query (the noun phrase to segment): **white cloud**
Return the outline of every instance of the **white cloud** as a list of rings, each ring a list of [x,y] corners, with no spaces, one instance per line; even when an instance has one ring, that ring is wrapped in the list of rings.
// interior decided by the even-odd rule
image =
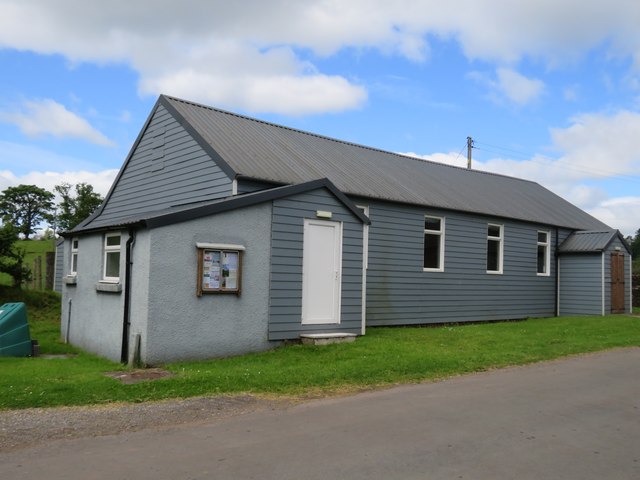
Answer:
[[[193,100],[212,101],[224,96],[215,92],[219,87],[233,105],[256,111],[274,111],[297,114],[358,108],[366,99],[366,90],[354,80],[317,71],[308,59],[331,55],[344,48],[364,49],[373,48],[389,55],[399,55],[418,63],[429,57],[429,38],[451,39],[459,43],[468,58],[494,62],[504,68],[498,72],[498,87],[506,97],[517,103],[528,103],[542,93],[539,81],[525,78],[513,71],[513,65],[526,56],[552,65],[578,59],[597,46],[605,45],[613,55],[630,57],[640,68],[640,3],[628,0],[593,1],[573,0],[526,0],[515,2],[508,0],[464,0],[456,2],[442,2],[438,0],[352,0],[345,2],[322,0],[300,2],[248,0],[229,1],[199,0],[138,0],[134,2],[119,0],[98,3],[75,0],[1,0],[0,5],[0,47],[63,55],[72,62],[123,63],[129,65],[140,74],[139,90],[144,94],[188,94]],[[271,101],[254,93],[274,94]],[[308,100],[310,90],[315,98]],[[190,87],[190,78],[197,84]]]
[[[498,68],[496,73],[498,78],[497,87],[500,92],[511,101],[519,105],[525,105],[537,99],[544,92],[544,83],[537,79],[530,79],[513,70],[505,68]]]
[[[35,100],[25,101],[20,111],[6,112],[0,113],[0,120],[14,124],[27,136],[34,137],[49,135],[59,138],[79,138],[101,146],[111,146],[115,144],[103,134],[90,125],[88,121],[76,114],[66,109],[66,107],[51,99]]]
[[[568,128],[556,128],[551,130],[552,139],[555,147],[563,153],[561,160],[563,164],[576,170],[583,176],[591,178],[604,178],[616,175],[637,175],[640,170],[640,152],[637,147],[637,140],[640,136],[640,113],[623,110],[612,114],[600,114],[594,113],[578,115],[571,119],[572,123]]]
[[[363,88],[351,84],[342,77],[321,75],[307,76],[295,76],[291,75],[235,78],[217,78],[211,75],[183,71],[144,81],[140,89],[145,93],[168,92],[177,97],[192,99],[222,107],[235,107],[254,112],[268,112],[295,115],[335,112],[358,107],[367,99],[367,93]]]
[[[72,184],[84,182],[92,185],[95,191],[104,197],[108,192],[118,172],[117,168],[98,172],[82,171],[67,171],[63,172],[43,171],[35,171],[29,172],[23,175],[16,175],[8,170],[4,170],[0,171],[0,191],[12,186],[16,186],[21,184],[32,185],[36,185],[49,191],[53,192],[55,186],[65,182]]]
[[[624,184],[619,178],[639,187],[634,191],[640,191],[640,151],[634,147],[636,138],[640,138],[640,114],[627,111],[622,111],[611,114],[583,114],[572,119],[572,124],[565,128],[555,128],[550,131],[553,149],[561,154],[555,159],[536,154],[527,160],[516,160],[507,158],[473,159],[473,168],[535,181],[549,189],[613,227],[621,230],[625,235],[634,233],[640,226],[640,195],[627,195],[607,189],[605,181],[611,178],[618,179],[617,185]],[[466,166],[466,157],[454,152],[425,155],[406,153],[416,157],[462,167]]]
[[[536,100],[544,93],[545,85],[541,80],[528,78],[512,69],[500,67],[496,69],[496,74],[495,79],[485,73],[476,71],[472,71],[467,74],[468,78],[488,88],[490,92],[488,96],[491,100],[497,103],[503,103],[505,100],[519,106],[524,106]]]
[[[640,200],[640,196],[631,196],[627,197],[621,197],[609,199],[597,206],[588,210],[589,213],[611,226],[618,229],[626,236],[634,236],[636,232],[640,227]]]

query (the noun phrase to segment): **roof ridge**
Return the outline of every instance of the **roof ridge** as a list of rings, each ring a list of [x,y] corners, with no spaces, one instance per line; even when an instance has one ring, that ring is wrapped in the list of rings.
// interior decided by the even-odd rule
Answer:
[[[491,172],[471,169],[443,163],[428,159],[403,154],[344,140],[304,130],[274,123],[245,115],[196,102],[179,98],[164,94],[161,94],[161,96],[174,101],[217,112],[278,128],[342,144],[377,152],[391,155],[405,159],[449,168],[463,171],[467,171],[471,173],[487,175],[505,178],[534,184],[538,184],[538,182],[517,177]]]

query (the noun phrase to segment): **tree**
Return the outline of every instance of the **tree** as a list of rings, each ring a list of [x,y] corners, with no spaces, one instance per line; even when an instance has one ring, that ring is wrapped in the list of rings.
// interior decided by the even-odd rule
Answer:
[[[634,238],[630,240],[630,244],[632,255],[633,258],[636,259],[640,258],[640,230],[639,228],[636,232],[636,233]]]
[[[628,238],[628,242],[630,246],[631,250],[631,254],[633,259],[632,266],[632,271],[634,275],[640,275],[640,228],[636,232],[635,237],[631,238],[631,237]]]
[[[24,250],[19,250],[15,248],[15,242],[17,239],[17,230],[11,223],[5,223],[0,229],[0,271],[9,274],[12,278],[14,287],[20,287],[23,281],[28,280],[30,275],[30,271],[23,263],[25,253]]]
[[[50,218],[50,214],[53,207],[54,194],[46,190],[34,185],[19,185],[15,187],[9,187],[0,194],[0,215],[2,215],[3,222],[11,224],[28,240],[30,235],[35,232],[39,223]]]
[[[72,192],[72,185],[68,183],[63,183],[54,187],[55,191],[60,195],[61,199],[57,206],[59,212],[57,215],[57,226],[63,230],[69,231],[90,215],[99,207],[103,200],[99,193],[94,192],[92,185],[82,182],[75,185],[75,196]]]

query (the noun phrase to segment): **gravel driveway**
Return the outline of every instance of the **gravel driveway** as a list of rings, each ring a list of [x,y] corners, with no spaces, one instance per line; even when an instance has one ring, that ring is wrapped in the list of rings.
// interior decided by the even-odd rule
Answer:
[[[54,439],[66,439],[110,435],[156,427],[170,426],[244,414],[255,411],[279,408],[294,402],[287,400],[269,400],[248,396],[221,396],[217,397],[203,397],[136,404],[113,404],[101,406],[46,408],[0,411],[0,451],[11,451],[39,444]]]

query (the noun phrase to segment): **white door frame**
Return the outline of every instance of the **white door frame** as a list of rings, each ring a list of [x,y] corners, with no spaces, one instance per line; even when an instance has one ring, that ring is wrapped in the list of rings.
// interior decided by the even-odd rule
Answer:
[[[340,324],[342,263],[342,223],[333,221],[313,219],[304,219],[303,252],[302,307],[302,324]],[[327,240],[317,243],[316,239],[312,236],[314,231],[321,232],[316,228],[328,228],[332,228],[333,242]],[[318,306],[328,306],[329,310],[318,311]]]

